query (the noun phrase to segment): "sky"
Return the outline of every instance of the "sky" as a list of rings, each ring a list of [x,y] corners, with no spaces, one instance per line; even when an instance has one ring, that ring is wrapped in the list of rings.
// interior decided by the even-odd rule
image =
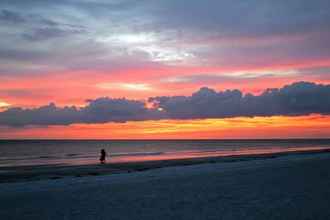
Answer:
[[[135,139],[202,138],[325,138],[330,136],[330,1],[326,0],[245,0],[141,0],[137,1],[127,0],[0,0],[0,139],[33,138],[70,138]]]

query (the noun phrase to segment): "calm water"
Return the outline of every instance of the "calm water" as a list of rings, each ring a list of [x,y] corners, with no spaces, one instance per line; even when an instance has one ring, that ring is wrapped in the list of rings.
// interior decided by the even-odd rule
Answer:
[[[139,161],[168,159],[185,158],[204,157],[224,155],[240,155],[245,154],[290,151],[315,149],[324,148],[330,148],[330,139],[324,139],[320,140],[316,139],[309,140],[304,140],[169,140],[147,140],[129,140],[125,141],[103,140],[13,140],[9,141],[5,140],[0,140],[0,166],[15,166],[45,164],[85,164],[98,163],[99,153],[100,149],[104,148],[111,156],[107,161],[114,163],[118,162]]]

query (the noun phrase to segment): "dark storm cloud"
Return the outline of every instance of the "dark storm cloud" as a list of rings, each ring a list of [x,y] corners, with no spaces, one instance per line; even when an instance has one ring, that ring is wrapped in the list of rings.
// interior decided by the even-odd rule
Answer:
[[[320,30],[329,29],[330,13],[330,2],[327,0],[317,0],[313,1],[305,0],[279,0],[275,1],[271,0],[250,0],[246,1],[236,0],[208,0],[204,1],[196,0],[190,0],[188,5],[185,0],[173,0],[161,1],[147,0],[139,1],[131,0],[87,1],[63,0],[59,1],[41,0],[26,1],[10,0],[3,0],[2,4],[8,7],[12,7],[18,9],[23,9],[29,5],[37,9],[48,7],[66,7],[68,11],[80,10],[87,14],[90,14],[94,16],[107,18],[109,14],[114,15],[119,18],[126,16],[125,12],[129,12],[147,19],[152,19],[155,27],[175,29],[188,29],[193,28],[198,30],[219,31],[222,33],[241,33],[245,32],[258,34],[267,34],[275,32],[281,33],[288,32],[303,32],[307,29]]]
[[[206,31],[198,34],[216,34],[220,36],[231,35],[251,35],[249,36],[280,34],[293,32],[320,31],[329,30],[330,14],[330,2],[327,0],[317,0],[313,1],[305,0],[280,0],[276,1],[270,0],[266,0],[262,1],[256,0],[243,1],[239,0],[208,0],[206,1],[194,0],[189,1],[189,4],[183,0],[152,1],[154,0],[134,1],[68,1],[8,1],[4,0],[4,5],[11,6],[18,9],[22,9],[28,5],[41,9],[49,6],[61,8],[65,7],[67,11],[77,11],[100,18],[105,20],[99,20],[100,23],[106,23],[108,19],[113,20],[125,20],[125,24],[131,26],[132,24],[126,22],[127,14],[135,15],[133,22],[138,17],[150,24],[143,27],[147,28],[151,28],[151,31],[155,30],[171,29],[188,31],[193,30],[198,31],[202,30]]]
[[[0,47],[25,52],[47,48],[42,58],[33,60],[34,72],[69,68],[79,70],[84,69],[84,65],[72,65],[72,63],[89,63],[89,69],[105,66],[109,63],[116,65],[121,60],[130,60],[134,63],[126,62],[128,66],[135,66],[134,60],[138,59],[143,62],[167,64],[165,60],[155,61],[151,56],[145,56],[142,61],[137,52],[132,54],[133,48],[130,43],[109,41],[103,39],[120,39],[124,35],[131,37],[141,33],[153,33],[156,37],[155,42],[143,42],[139,45],[134,45],[142,52],[141,48],[157,48],[157,51],[148,51],[148,54],[163,51],[176,51],[180,48],[197,58],[193,61],[205,61],[208,65],[231,66],[261,66],[276,63],[304,62],[310,60],[329,59],[330,45],[328,39],[330,35],[330,0],[292,0],[288,1],[284,0],[250,0],[246,1],[236,0],[193,0],[189,1],[177,0],[156,1],[152,0],[135,1],[125,0],[62,0],[58,1],[44,0],[2,0],[0,6],[1,38]],[[103,49],[86,62],[90,50],[83,50],[75,56],[66,56],[73,50],[81,50],[78,46],[71,48],[81,42],[92,42],[99,44]],[[4,68],[8,73],[16,72],[23,72],[24,67],[29,68],[25,61],[12,57],[12,66]],[[49,65],[44,70],[46,58],[51,63],[54,57],[63,57],[56,61],[56,67]],[[242,44],[248,37],[255,42]],[[282,40],[274,42],[273,37],[281,38]],[[173,52],[172,57],[181,57]],[[75,58],[73,62],[67,61]]]
[[[12,126],[37,125],[64,125],[73,123],[78,122],[79,117],[79,113],[75,107],[71,107],[57,108],[53,103],[49,104],[49,105],[34,109],[30,109],[12,108],[0,113],[1,114],[0,118],[1,124]]]
[[[148,100],[154,104],[154,108],[150,109],[146,107],[144,102],[140,101],[124,99],[100,98],[93,100],[87,100],[88,104],[84,107],[80,108],[76,107],[58,107],[53,104],[32,109],[12,108],[0,113],[0,125],[15,126],[38,125],[67,125],[77,123],[95,123],[118,122],[167,119],[191,119],[222,118],[244,116],[252,117],[255,116],[265,116],[284,115],[288,116],[299,115],[306,115],[314,113],[323,114],[330,114],[330,85],[325,85],[306,82],[297,82],[279,89],[267,89],[261,95],[243,94],[238,90],[229,90],[217,92],[209,88],[205,87],[194,93],[190,96],[172,96],[152,97]]]
[[[232,35],[241,34],[253,36],[262,35],[268,35],[298,32],[305,32],[309,30],[323,31],[324,29],[329,30],[330,14],[330,2],[326,0],[318,0],[314,1],[302,0],[277,0],[279,1],[267,0],[263,1],[255,0],[244,1],[238,0],[210,0],[206,1],[190,0],[188,6],[185,1],[170,0],[166,1],[153,1],[151,12],[155,14],[156,19],[161,20],[163,24],[172,27],[188,29],[205,30],[212,33],[216,32],[223,36],[227,34]]]
[[[74,106],[68,107],[57,107],[54,103],[36,108],[31,109],[11,108],[3,112],[0,112],[0,125],[16,126],[37,125],[67,125],[75,123],[96,123],[117,122],[121,122],[141,120],[156,118],[157,112],[153,110],[146,109],[143,102],[139,101],[123,99],[100,98],[93,100],[87,100],[88,103],[86,107],[78,108]]]
[[[37,14],[26,14],[10,10],[4,9],[2,10],[0,10],[0,22],[12,24],[26,24],[33,23],[41,25],[52,26],[56,26],[61,24],[57,22]]]
[[[65,29],[54,27],[48,27],[44,28],[40,28],[36,29],[29,33],[25,33],[22,35],[24,39],[26,39],[32,41],[40,41],[50,39],[52,38],[65,37],[70,35],[79,34],[85,33],[85,31],[80,29]]]
[[[43,16],[37,13],[25,13],[13,11],[11,10],[3,9],[1,10],[0,11],[0,22],[7,23],[9,23],[9,25],[16,24],[36,25],[41,26],[50,27],[66,25],[60,22],[55,21],[49,18]]]
[[[302,115],[314,113],[326,114],[330,114],[330,85],[322,85],[306,82],[298,82],[284,87],[280,89],[267,89],[260,95],[255,96],[251,94],[247,94],[243,96],[239,90],[229,90],[218,92],[208,88],[202,88],[197,92],[188,97],[183,96],[171,97],[160,97],[150,98],[151,101],[157,104],[157,106],[163,108],[169,118],[182,119],[205,118],[217,118],[243,116],[262,116],[285,115]]]
[[[140,120],[150,119],[150,118],[154,117],[155,112],[152,110],[148,110],[145,106],[144,102],[132,100],[122,99],[100,98],[93,100],[88,100],[88,105],[85,107],[80,109],[80,114],[82,114],[82,122],[93,123],[118,122],[122,122]]]
[[[16,23],[21,23],[25,22],[25,19],[18,13],[8,10],[3,9],[3,10],[0,11],[0,22],[6,22],[15,24]]]
[[[14,49],[12,49],[0,48],[0,59],[5,60],[33,60],[40,59],[46,54],[44,54],[39,51],[25,51]]]

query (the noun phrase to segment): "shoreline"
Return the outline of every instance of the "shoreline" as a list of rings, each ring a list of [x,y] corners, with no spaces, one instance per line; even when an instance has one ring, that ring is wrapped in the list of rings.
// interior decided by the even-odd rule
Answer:
[[[186,166],[199,164],[218,163],[223,163],[256,160],[261,160],[270,159],[292,155],[302,155],[311,154],[330,153],[330,149],[319,149],[317,150],[308,150],[287,152],[240,155],[221,156],[181,159],[177,159],[153,161],[130,162],[99,164],[77,165],[65,165],[61,164],[57,165],[37,165],[4,167],[0,167],[0,183],[26,182],[50,179],[60,179],[70,177],[74,177],[78,178],[83,177],[105,175],[110,175],[124,173],[138,172],[167,167],[182,166]]]

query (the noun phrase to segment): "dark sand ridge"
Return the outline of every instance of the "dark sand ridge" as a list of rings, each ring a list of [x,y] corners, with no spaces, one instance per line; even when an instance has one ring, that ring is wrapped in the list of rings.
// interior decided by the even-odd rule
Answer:
[[[80,177],[104,175],[135,172],[166,167],[177,166],[184,166],[207,163],[223,163],[252,160],[269,159],[289,155],[313,154],[316,153],[330,153],[330,149],[318,149],[316,150],[285,152],[276,153],[254,154],[247,155],[223,156],[182,159],[165,160],[138,162],[116,163],[101,164],[77,165],[67,165],[63,164],[53,165],[37,165],[13,167],[0,167],[0,183],[11,182],[20,182],[50,179],[60,179],[66,177]]]

